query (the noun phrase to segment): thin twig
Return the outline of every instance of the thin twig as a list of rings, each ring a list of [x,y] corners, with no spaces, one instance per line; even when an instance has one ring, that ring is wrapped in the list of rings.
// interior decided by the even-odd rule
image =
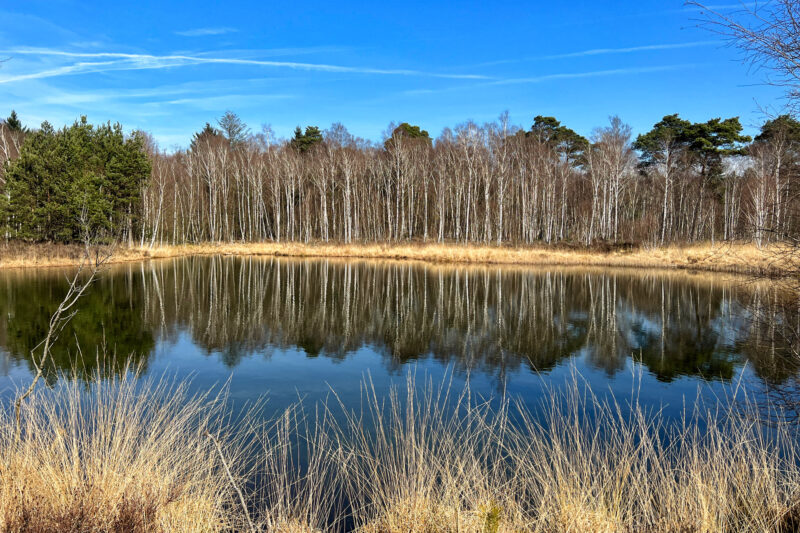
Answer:
[[[60,333],[67,324],[75,315],[77,311],[72,309],[95,279],[100,269],[111,257],[111,252],[107,253],[101,258],[97,249],[93,261],[91,255],[91,242],[88,231],[84,231],[84,254],[80,264],[70,283],[66,294],[54,313],[50,317],[48,330],[44,340],[31,350],[31,361],[36,369],[36,373],[28,387],[15,401],[15,417],[17,432],[20,430],[22,402],[32,394],[37,384],[43,375],[45,366],[50,356],[51,348]],[[42,345],[42,355],[37,364],[34,352]],[[82,281],[80,279],[88,264],[90,275],[86,280]]]

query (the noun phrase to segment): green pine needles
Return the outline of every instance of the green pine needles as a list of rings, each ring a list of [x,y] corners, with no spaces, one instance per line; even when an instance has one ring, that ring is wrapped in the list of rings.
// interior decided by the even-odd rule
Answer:
[[[1,208],[0,223],[6,225],[3,232],[13,239],[36,242],[45,241],[68,243],[82,240],[87,237],[103,240],[131,240],[139,225],[141,193],[150,176],[150,163],[144,148],[144,136],[138,132],[126,137],[119,124],[92,125],[83,117],[71,126],[56,130],[48,123],[28,135],[21,147],[19,158],[8,163],[6,171],[6,197]]]

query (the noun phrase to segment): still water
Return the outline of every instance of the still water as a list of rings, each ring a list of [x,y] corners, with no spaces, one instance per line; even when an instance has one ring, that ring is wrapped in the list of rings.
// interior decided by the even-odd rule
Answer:
[[[335,392],[346,402],[357,402],[364,377],[369,376],[379,391],[404,380],[409,371],[438,380],[448,377],[458,385],[468,379],[473,390],[489,397],[509,393],[532,405],[576,370],[595,389],[625,397],[636,386],[642,401],[674,417],[699,394],[717,393],[740,381],[755,389],[784,385],[797,374],[797,366],[783,356],[779,334],[751,319],[750,309],[771,298],[771,289],[726,276],[680,272],[560,268],[513,268],[433,266],[414,263],[219,257],[194,257],[114,266],[102,274],[80,302],[79,311],[58,339],[46,377],[50,384],[59,379],[84,379],[95,371],[103,354],[120,362],[132,356],[148,376],[190,376],[197,391],[228,382],[235,405],[266,397],[270,408],[279,409],[300,399],[315,401]],[[7,396],[30,379],[33,367],[29,354],[45,335],[49,317],[67,291],[66,270],[18,271],[0,271],[0,393]],[[116,371],[105,362],[104,372]]]

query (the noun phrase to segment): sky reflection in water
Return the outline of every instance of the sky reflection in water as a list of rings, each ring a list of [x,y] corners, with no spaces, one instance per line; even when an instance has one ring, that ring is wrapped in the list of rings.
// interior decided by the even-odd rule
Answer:
[[[531,405],[541,398],[544,385],[564,383],[573,367],[598,391],[612,390],[619,398],[628,397],[641,369],[641,400],[674,416],[702,390],[718,392],[743,372],[748,382],[782,384],[798,372],[780,356],[774,333],[751,323],[748,308],[769,295],[769,286],[747,285],[730,277],[673,272],[540,268],[445,267],[408,263],[217,257],[195,257],[116,266],[105,272],[82,300],[80,311],[60,337],[47,378],[52,383],[75,366],[78,345],[85,354],[77,372],[80,380],[96,368],[95,346],[105,338],[106,351],[120,361],[131,353],[148,375],[192,376],[194,388],[203,390],[230,380],[231,397],[238,405],[267,395],[271,410],[303,398],[313,401],[326,397],[332,388],[349,405],[357,405],[364,376],[370,376],[379,392],[404,379],[408,370],[440,382],[451,371],[457,387],[469,377],[473,391],[489,396],[509,392]],[[7,394],[31,375],[30,351],[44,336],[49,316],[67,289],[63,271],[0,271],[0,390]]]

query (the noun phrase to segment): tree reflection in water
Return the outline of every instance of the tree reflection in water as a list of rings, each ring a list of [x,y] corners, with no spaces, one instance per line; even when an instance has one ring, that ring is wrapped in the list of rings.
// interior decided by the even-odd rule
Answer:
[[[747,285],[719,276],[673,272],[604,270],[567,268],[536,269],[463,266],[426,266],[414,263],[215,257],[193,257],[117,266],[103,276],[84,298],[80,310],[54,349],[54,364],[61,369],[73,368],[78,346],[91,353],[103,342],[119,358],[133,354],[145,364],[159,342],[175,342],[182,331],[208,354],[219,354],[230,367],[251,353],[270,353],[273,348],[299,347],[310,357],[342,358],[367,345],[395,368],[415,359],[431,357],[462,370],[480,371],[501,377],[524,366],[544,373],[569,357],[582,356],[589,364],[612,375],[625,368],[627,358],[636,357],[662,382],[686,375],[727,381],[746,361],[765,382],[784,383],[798,373],[796,358],[781,357],[780,334],[749,319],[749,307],[773,296],[769,285]],[[48,316],[67,288],[61,273],[0,272],[0,347],[12,360],[30,365],[29,354],[43,336]],[[93,355],[77,366],[82,374],[93,369]]]

